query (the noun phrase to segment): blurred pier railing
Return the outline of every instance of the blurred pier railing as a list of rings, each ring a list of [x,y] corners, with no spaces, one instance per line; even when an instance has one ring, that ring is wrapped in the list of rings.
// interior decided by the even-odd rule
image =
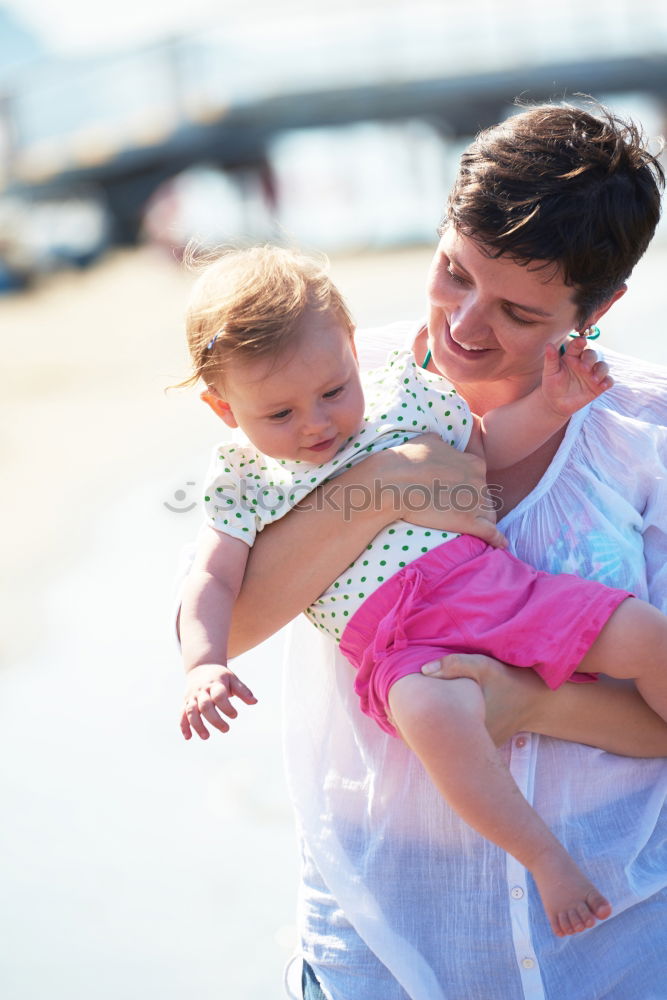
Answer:
[[[267,3],[262,16],[244,16],[242,5],[219,26],[149,47],[70,60],[43,59],[13,78],[0,102],[0,184],[10,191],[27,192],[91,179],[107,188],[133,180],[145,194],[166,176],[204,157],[226,166],[261,162],[272,134],[293,127],[424,116],[449,136],[467,134],[497,119],[518,94],[537,100],[579,91],[596,95],[639,90],[667,100],[667,0],[563,0],[557,5],[540,5],[531,0],[475,0],[471,3],[419,0],[389,3],[372,0],[364,5],[342,0],[326,12],[293,8],[287,0],[278,7]]]

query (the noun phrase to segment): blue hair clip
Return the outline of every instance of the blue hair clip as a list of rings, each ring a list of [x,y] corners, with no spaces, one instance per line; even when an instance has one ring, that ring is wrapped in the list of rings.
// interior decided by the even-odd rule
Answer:
[[[213,348],[215,344],[217,339],[222,332],[222,330],[218,330],[213,337],[206,346],[206,350],[209,351]]]

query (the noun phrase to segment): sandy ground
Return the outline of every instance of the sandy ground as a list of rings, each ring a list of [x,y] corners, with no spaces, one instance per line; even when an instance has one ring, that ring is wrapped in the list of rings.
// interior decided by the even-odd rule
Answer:
[[[29,293],[0,300],[3,371],[1,459],[3,464],[4,574],[0,721],[7,767],[2,789],[5,820],[0,831],[3,932],[0,947],[2,994],[8,1000],[132,1000],[142,997],[250,1000],[280,996],[281,971],[293,943],[297,864],[292,819],[280,763],[280,637],[248,656],[242,669],[261,702],[241,716],[231,735],[209,744],[184,744],[175,726],[183,679],[168,627],[175,566],[180,548],[194,535],[199,521],[198,494],[208,451],[221,428],[193,391],[165,394],[163,389],[186,373],[181,316],[190,278],[164,257],[145,249],[116,253],[88,272],[56,276]],[[421,314],[428,248],[333,260],[333,273],[362,326]],[[662,328],[667,307],[666,249],[658,243],[637,270],[630,293],[603,322],[604,343],[656,361],[667,362]]]
[[[5,821],[0,832],[3,930],[0,952],[2,995],[9,1000],[133,1000],[146,997],[246,1000],[281,996],[282,969],[294,945],[298,857],[280,753],[280,637],[254,651],[237,667],[261,700],[224,739],[184,744],[176,726],[183,674],[169,631],[174,576],[180,548],[194,536],[199,522],[198,494],[210,447],[222,429],[193,391],[164,394],[164,387],[187,374],[181,316],[190,279],[170,261],[148,250],[114,254],[91,271],[53,277],[28,294],[0,300],[0,331],[5,371],[1,451],[4,473],[4,570],[0,723],[9,769],[2,784]],[[335,261],[336,277],[365,324],[419,313],[427,250]]]
[[[4,630],[0,650],[4,659],[20,655],[34,639],[45,587],[84,553],[91,525],[98,524],[106,504],[121,496],[138,481],[163,478],[171,470],[174,491],[183,488],[201,470],[189,457],[206,450],[219,434],[218,425],[197,401],[196,391],[163,393],[165,388],[188,374],[181,319],[191,276],[159,253],[147,249],[115,253],[89,272],[53,276],[30,293],[0,299],[0,345],[4,369],[0,454],[5,482],[2,501],[6,531],[3,556],[8,583],[3,604],[10,629]],[[421,307],[427,249],[365,258],[362,267],[354,257],[334,262],[335,275],[365,324],[415,315]],[[400,269],[401,279],[386,278],[387,260],[393,273]],[[171,489],[165,497],[156,496],[156,503],[170,500]]]

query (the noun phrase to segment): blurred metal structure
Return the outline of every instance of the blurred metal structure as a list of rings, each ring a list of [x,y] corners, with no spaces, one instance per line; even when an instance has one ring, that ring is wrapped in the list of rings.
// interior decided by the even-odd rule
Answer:
[[[326,11],[267,7],[262,18],[250,18],[239,11],[225,18],[224,27],[121,53],[67,61],[41,59],[13,78],[0,95],[0,165],[6,191],[17,194],[63,194],[81,183],[97,183],[120,224],[120,236],[131,240],[136,234],[140,207],[163,180],[202,160],[228,167],[263,166],[270,140],[282,130],[372,120],[394,120],[422,117],[448,137],[466,135],[501,118],[518,94],[531,101],[582,93],[597,95],[639,90],[667,100],[667,4],[662,0],[567,0],[553,7],[537,5],[531,0],[479,0],[472,6],[422,0],[390,4],[371,0],[362,7],[344,1]]]

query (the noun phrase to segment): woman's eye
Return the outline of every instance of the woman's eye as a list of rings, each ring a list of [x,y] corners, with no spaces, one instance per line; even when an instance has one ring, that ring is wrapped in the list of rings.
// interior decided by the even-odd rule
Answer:
[[[286,418],[291,412],[292,411],[288,409],[269,415],[269,420],[274,421],[278,421]]]
[[[453,271],[451,263],[446,270],[449,277],[457,284],[464,285],[468,283],[467,279]]]
[[[323,394],[323,398],[330,399],[334,398],[340,394],[343,390],[344,386],[339,386]]]
[[[533,325],[536,321],[530,319],[526,319],[518,316],[510,309],[508,309],[507,314],[512,321],[520,325],[526,326]]]

